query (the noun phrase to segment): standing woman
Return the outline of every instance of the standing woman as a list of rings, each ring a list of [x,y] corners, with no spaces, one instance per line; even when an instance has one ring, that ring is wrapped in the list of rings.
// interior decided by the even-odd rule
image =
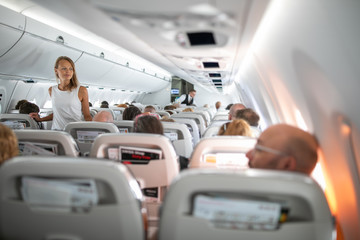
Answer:
[[[52,126],[52,130],[63,130],[67,123],[81,121],[82,113],[86,121],[92,121],[92,118],[90,114],[89,106],[88,93],[86,88],[80,85],[76,75],[74,62],[68,57],[65,56],[61,56],[56,60],[54,69],[58,84],[49,88],[49,94],[52,99],[52,105],[53,113],[41,119],[38,114],[31,113],[31,116],[37,121],[49,121],[53,120]]]

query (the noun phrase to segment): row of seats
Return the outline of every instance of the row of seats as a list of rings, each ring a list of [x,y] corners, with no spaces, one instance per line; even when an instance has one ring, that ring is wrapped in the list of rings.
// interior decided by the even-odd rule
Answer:
[[[81,159],[77,158],[28,156],[18,157],[4,163],[0,169],[0,210],[1,214],[0,239],[44,239],[48,240],[61,239],[133,239],[146,239],[146,215],[142,207],[143,197],[138,184],[127,167],[121,163],[94,159]],[[314,239],[318,240],[333,239],[333,223],[330,211],[322,190],[314,180],[302,174],[250,169],[244,171],[204,169],[190,169],[179,174],[170,185],[159,213],[160,223],[158,233],[158,240],[176,239],[257,239]]]

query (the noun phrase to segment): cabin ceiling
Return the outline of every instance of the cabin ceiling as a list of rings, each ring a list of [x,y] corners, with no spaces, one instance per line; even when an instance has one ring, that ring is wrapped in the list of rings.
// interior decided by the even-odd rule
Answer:
[[[127,0],[91,0],[85,1],[75,0],[65,0],[61,1],[51,0],[33,0],[33,2],[58,14],[123,48],[163,68],[171,73],[196,85],[200,85],[212,91],[217,90],[221,91],[233,83],[246,53],[269,3],[267,0],[214,0],[210,1],[198,0],[184,0],[180,1],[160,0]],[[203,62],[209,62],[209,66],[205,67]]]

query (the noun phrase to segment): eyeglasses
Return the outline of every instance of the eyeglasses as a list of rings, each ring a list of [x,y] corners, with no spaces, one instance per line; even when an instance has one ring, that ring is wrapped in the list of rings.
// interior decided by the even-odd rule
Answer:
[[[281,156],[287,156],[290,154],[285,153],[275,149],[267,147],[257,144],[256,144],[254,148],[254,150],[258,151],[262,151],[274,154]]]

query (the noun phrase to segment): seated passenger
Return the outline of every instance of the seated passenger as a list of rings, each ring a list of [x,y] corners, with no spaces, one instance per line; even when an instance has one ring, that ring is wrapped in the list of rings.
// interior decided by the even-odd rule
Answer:
[[[135,118],[134,125],[134,132],[143,133],[148,133],[159,134],[163,135],[164,133],[163,127],[162,124],[158,118],[154,115],[146,114],[147,113],[139,115]]]
[[[253,109],[249,108],[244,108],[246,109],[241,109],[236,111],[235,115],[235,119],[243,119],[249,123],[251,125],[249,126],[258,127],[259,122],[260,118],[259,116]]]
[[[30,102],[26,102],[22,104],[21,104],[19,109],[19,113],[22,114],[39,113],[40,111],[39,107],[35,104]]]
[[[5,161],[13,157],[17,156],[19,152],[18,145],[17,137],[16,136],[12,129],[2,124],[0,124],[0,165]]]
[[[238,120],[234,120],[231,122],[224,123],[220,128],[218,134],[219,135],[233,135],[244,136],[253,137],[253,134],[249,124],[244,120],[242,119],[236,119]]]
[[[246,155],[249,160],[249,167],[252,168],[271,169],[278,170],[286,170],[304,173],[310,175],[314,168],[317,162],[317,151],[319,147],[318,143],[315,137],[309,133],[302,130],[296,127],[285,124],[278,124],[269,127],[260,135],[254,148],[246,153]]]
[[[235,118],[235,114],[237,110],[244,109],[246,108],[245,105],[244,105],[240,103],[235,103],[237,104],[233,104],[230,108],[229,113],[228,120],[233,120]]]
[[[155,107],[151,106],[153,105],[149,105],[144,108],[144,113],[147,112],[151,113],[155,113],[156,111]]]
[[[21,105],[26,102],[28,101],[25,99],[22,100],[19,100],[16,105],[15,108],[17,110],[19,110]]]
[[[215,104],[215,107],[217,111],[219,110],[221,106],[221,102],[219,101],[218,100]]]
[[[104,122],[113,123],[114,121],[113,117],[111,113],[107,111],[101,111],[95,115],[93,119],[93,121],[100,122]]]
[[[40,108],[35,104],[27,101],[20,105],[19,112],[21,114],[31,114],[32,116],[36,116],[41,117],[39,116]],[[37,123],[40,129],[43,129],[43,127],[42,123],[37,121]]]
[[[129,107],[125,109],[122,116],[123,118],[123,120],[134,120],[137,115],[141,114],[141,111],[138,107],[134,106],[129,106]]]
[[[175,110],[177,107],[174,105],[168,105],[164,107],[164,110]]]
[[[175,122],[175,120],[166,116],[163,116],[160,120],[160,121],[167,122]]]
[[[183,112],[193,112],[195,111],[191,108],[186,108],[181,111]]]
[[[109,108],[109,103],[106,101],[102,101],[100,107],[101,108]]]
[[[118,104],[117,107],[126,108],[129,106],[126,104]]]

